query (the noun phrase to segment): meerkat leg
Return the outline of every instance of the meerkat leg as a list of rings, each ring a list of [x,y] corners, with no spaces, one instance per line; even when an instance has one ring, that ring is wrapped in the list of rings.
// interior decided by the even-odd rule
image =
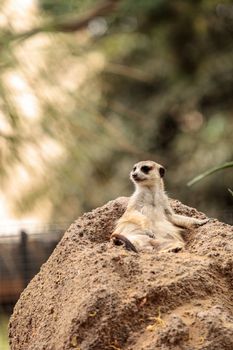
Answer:
[[[175,225],[178,226],[185,228],[191,228],[196,226],[200,226],[205,224],[210,220],[209,218],[205,219],[197,219],[192,217],[188,217],[183,215],[175,214],[168,201],[166,202],[165,213],[169,221]]]
[[[135,251],[133,252],[138,253],[138,251],[132,242],[127,238],[123,235],[119,234],[113,234],[111,238],[112,238],[114,244],[116,245],[120,245],[124,244],[125,248],[128,250]]]
[[[173,213],[171,214],[173,215],[168,215],[168,218],[174,225],[186,228],[191,228],[196,226],[200,226],[205,224],[210,220],[208,219],[198,219],[181,215]]]
[[[183,249],[184,245],[185,246],[184,242],[178,241],[169,241],[171,242],[167,241],[169,242],[164,242],[161,246],[160,252],[166,253],[167,252],[172,252],[176,253]]]
[[[161,246],[158,240],[154,239],[150,239],[150,241],[149,241],[152,247],[157,250],[159,251],[161,248]]]

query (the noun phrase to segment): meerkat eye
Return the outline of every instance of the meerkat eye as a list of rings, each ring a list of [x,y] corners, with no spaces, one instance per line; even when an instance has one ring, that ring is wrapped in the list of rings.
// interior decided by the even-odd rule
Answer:
[[[149,172],[152,168],[153,167],[147,166],[142,166],[141,169],[142,172],[146,174],[150,173]]]
[[[134,166],[133,169],[134,172],[136,170],[136,166]]]

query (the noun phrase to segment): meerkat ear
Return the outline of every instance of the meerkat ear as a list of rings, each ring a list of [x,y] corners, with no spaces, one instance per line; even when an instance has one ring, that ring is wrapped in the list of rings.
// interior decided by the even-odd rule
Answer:
[[[165,168],[164,167],[160,167],[159,169],[160,177],[163,178],[165,174]]]

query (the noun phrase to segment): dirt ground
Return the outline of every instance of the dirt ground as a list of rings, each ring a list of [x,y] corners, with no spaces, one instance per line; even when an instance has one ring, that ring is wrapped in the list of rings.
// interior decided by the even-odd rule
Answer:
[[[186,233],[185,238],[187,242],[185,249],[177,253],[163,253],[147,252],[138,254],[127,251],[122,247],[114,246],[108,241],[116,220],[123,214],[128,198],[119,198],[95,210],[82,216],[69,228],[51,256],[20,297],[10,321],[9,328],[11,350],[160,350],[233,350],[233,227],[214,220],[199,228]],[[176,201],[172,201],[172,206],[177,213],[203,218],[205,215]]]

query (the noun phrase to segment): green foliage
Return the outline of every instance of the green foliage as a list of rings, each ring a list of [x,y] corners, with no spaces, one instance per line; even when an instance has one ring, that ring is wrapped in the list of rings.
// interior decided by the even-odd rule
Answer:
[[[57,1],[49,0],[40,0],[39,3],[40,8],[46,13],[50,15],[51,16],[60,16],[66,14],[71,14],[75,12],[79,12],[91,7],[92,4],[93,6],[96,2],[92,0],[85,0],[87,1],[79,0],[66,0],[68,1],[60,0],[55,0]]]
[[[206,177],[214,173],[223,169],[224,169],[228,168],[233,167],[233,162],[228,162],[226,163],[221,165],[210,169],[203,173],[197,176],[190,181],[189,181],[187,185],[190,186],[191,186],[200,181]],[[231,192],[230,189],[229,191]]]
[[[8,338],[7,334],[8,318],[4,313],[0,313],[0,340],[1,350],[7,350],[9,349],[9,345]]]

